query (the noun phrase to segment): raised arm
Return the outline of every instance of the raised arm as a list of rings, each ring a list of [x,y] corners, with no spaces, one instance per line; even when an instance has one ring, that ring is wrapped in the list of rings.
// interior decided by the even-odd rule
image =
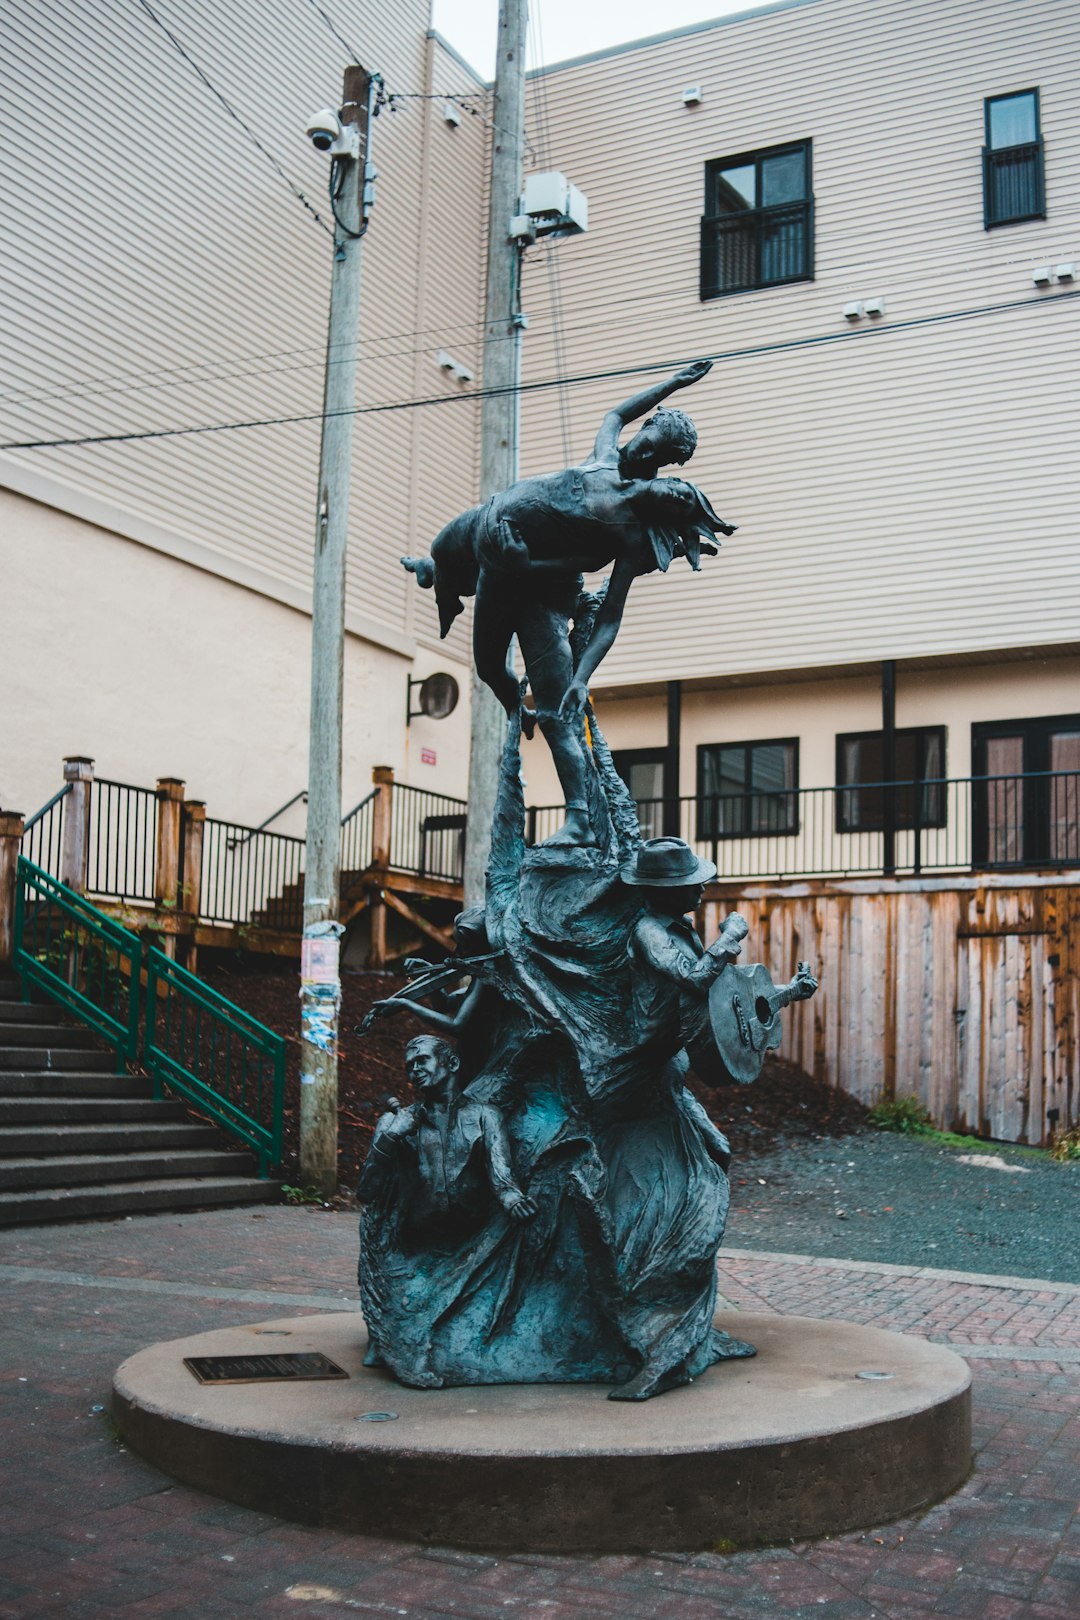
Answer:
[[[608,460],[617,452],[620,435],[627,425],[653,410],[674,392],[691,385],[707,374],[713,365],[711,361],[702,359],[696,361],[665,382],[656,384],[629,398],[608,412],[602,422],[594,445],[594,459],[598,461]]]
[[[368,1016],[373,1019],[390,1016],[401,1010],[408,1010],[431,1026],[449,1034],[456,1035],[464,1029],[475,1011],[481,992],[481,981],[475,978],[452,1013],[442,1012],[400,995],[374,1003]]]

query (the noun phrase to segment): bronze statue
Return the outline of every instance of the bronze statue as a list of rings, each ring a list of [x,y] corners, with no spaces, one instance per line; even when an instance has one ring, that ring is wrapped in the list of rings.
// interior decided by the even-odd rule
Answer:
[[[753,1080],[779,1037],[780,1009],[818,988],[806,964],[778,991],[764,968],[738,964],[748,925],[735,914],[706,949],[689,920],[717,868],[680,838],[642,839],[635,806],[616,771],[587,694],[589,680],[614,641],[632,580],[684,556],[695,570],[718,532],[732,533],[693,484],[657,475],[662,465],[686,462],[697,442],[689,417],[660,403],[710,370],[702,360],[608,412],[588,462],[552,475],[525,479],[446,525],[427,558],[403,560],[422,586],[435,589],[443,635],[473,594],[476,669],[508,714],[483,906],[458,917],[455,951],[446,964],[413,963],[410,987],[377,1004],[362,1027],[405,1006],[440,1033],[410,1042],[405,1060],[419,1100],[381,1119],[361,1176],[360,1292],[369,1333],[369,1359],[415,1387],[516,1382],[591,1382],[609,1385],[612,1400],[642,1400],[695,1379],[715,1363],[756,1353],[715,1326],[716,1260],[729,1206],[729,1142],[686,1084],[690,1067],[710,1086]],[[519,738],[538,723],[549,743],[566,799],[565,826],[538,848],[526,848]],[[528,710],[508,653],[517,637],[536,708]],[[596,592],[584,591],[582,574],[613,567]],[[625,446],[622,429],[653,412]]]
[[[585,761],[580,723],[590,679],[615,640],[633,579],[656,570],[666,571],[674,557],[684,556],[696,571],[702,554],[716,555],[715,533],[734,534],[695,486],[683,480],[658,476],[660,466],[686,463],[698,443],[693,423],[683,411],[660,407],[663,400],[707,375],[712,362],[702,360],[623,402],[604,417],[589,461],[557,473],[526,478],[451,521],[433,541],[430,557],[402,559],[422,587],[434,589],[443,637],[462,608],[462,596],[475,595],[473,646],[477,672],[512,716],[520,713],[529,735],[537,720],[551,750],[566,803],[565,825],[547,842],[585,845],[591,837],[585,797]],[[584,574],[610,567],[614,567],[590,634],[575,660],[571,655],[568,624],[576,615]],[[508,657],[511,641],[516,635],[537,709],[521,710],[518,678]],[[652,412],[625,446],[619,442],[624,427]]]
[[[449,1173],[414,1149],[415,1115],[381,1121],[361,1182],[361,1290],[373,1361],[416,1387],[509,1382],[591,1382],[610,1385],[614,1400],[643,1400],[696,1378],[712,1364],[755,1352],[715,1327],[716,1257],[728,1211],[729,1143],[687,1086],[689,1045],[700,1053],[719,1027],[714,1007],[744,993],[740,955],[747,924],[734,914],[707,950],[687,919],[716,868],[677,837],[641,841],[634,808],[591,711],[585,783],[588,843],[525,848],[518,716],[511,718],[502,764],[484,911],[460,918],[457,950],[444,969],[471,982],[453,1001],[429,1005],[442,976],[422,963],[409,992],[381,1003],[380,1016],[403,1004],[462,1044],[461,1089],[447,1111],[464,1110],[473,1169],[469,1188],[456,1177],[466,1149],[458,1148]],[[759,1068],[780,1002],[810,995],[817,985],[806,971],[781,992],[762,993],[760,967],[751,971],[750,1059]],[[723,1084],[746,1059],[736,1031],[726,1065],[716,1054]],[[445,1176],[439,1210],[418,1182]],[[446,1043],[424,1038],[409,1049],[417,1078],[416,1048],[439,1055]],[[497,1142],[493,1175],[482,1142]]]

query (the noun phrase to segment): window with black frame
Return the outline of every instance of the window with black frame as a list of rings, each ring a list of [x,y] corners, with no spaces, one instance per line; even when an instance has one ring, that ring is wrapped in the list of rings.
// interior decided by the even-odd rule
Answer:
[[[1044,154],[1040,128],[1039,94],[1036,89],[985,98],[985,144],[983,151],[984,224],[986,229],[1027,220],[1045,218]]]
[[[973,781],[972,786],[973,858],[975,866],[1080,865],[1080,713],[1015,721],[979,723],[972,726]]]
[[[891,826],[897,830],[945,826],[945,727],[897,728],[895,735],[895,766]],[[837,735],[836,814],[838,832],[880,832],[886,827],[886,795],[883,733],[877,731]]]
[[[701,300],[813,278],[813,198],[811,188],[811,141],[805,141],[714,160],[705,165],[705,210],[701,225]]]
[[[779,739],[744,743],[701,745],[697,752],[697,836],[700,841],[797,833],[798,829],[798,739]]]

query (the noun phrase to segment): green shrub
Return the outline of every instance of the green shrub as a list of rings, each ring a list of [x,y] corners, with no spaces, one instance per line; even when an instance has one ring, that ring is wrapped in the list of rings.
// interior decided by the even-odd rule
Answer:
[[[1075,1126],[1069,1130],[1054,1134],[1051,1144],[1050,1152],[1053,1159],[1063,1162],[1073,1160],[1080,1160],[1080,1126]]]
[[[868,1123],[875,1128],[911,1135],[928,1135],[933,1129],[931,1116],[915,1095],[907,1094],[890,1099],[882,1098],[869,1110]]]

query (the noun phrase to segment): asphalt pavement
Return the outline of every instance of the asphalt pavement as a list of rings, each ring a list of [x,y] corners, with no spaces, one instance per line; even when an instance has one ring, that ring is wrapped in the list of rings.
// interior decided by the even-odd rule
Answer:
[[[947,1148],[928,1140],[862,1130],[848,1137],[779,1144],[766,1154],[736,1157],[731,1169],[732,1203],[725,1243],[733,1247],[1080,1283],[1080,1162],[1059,1163],[1040,1153]]]

